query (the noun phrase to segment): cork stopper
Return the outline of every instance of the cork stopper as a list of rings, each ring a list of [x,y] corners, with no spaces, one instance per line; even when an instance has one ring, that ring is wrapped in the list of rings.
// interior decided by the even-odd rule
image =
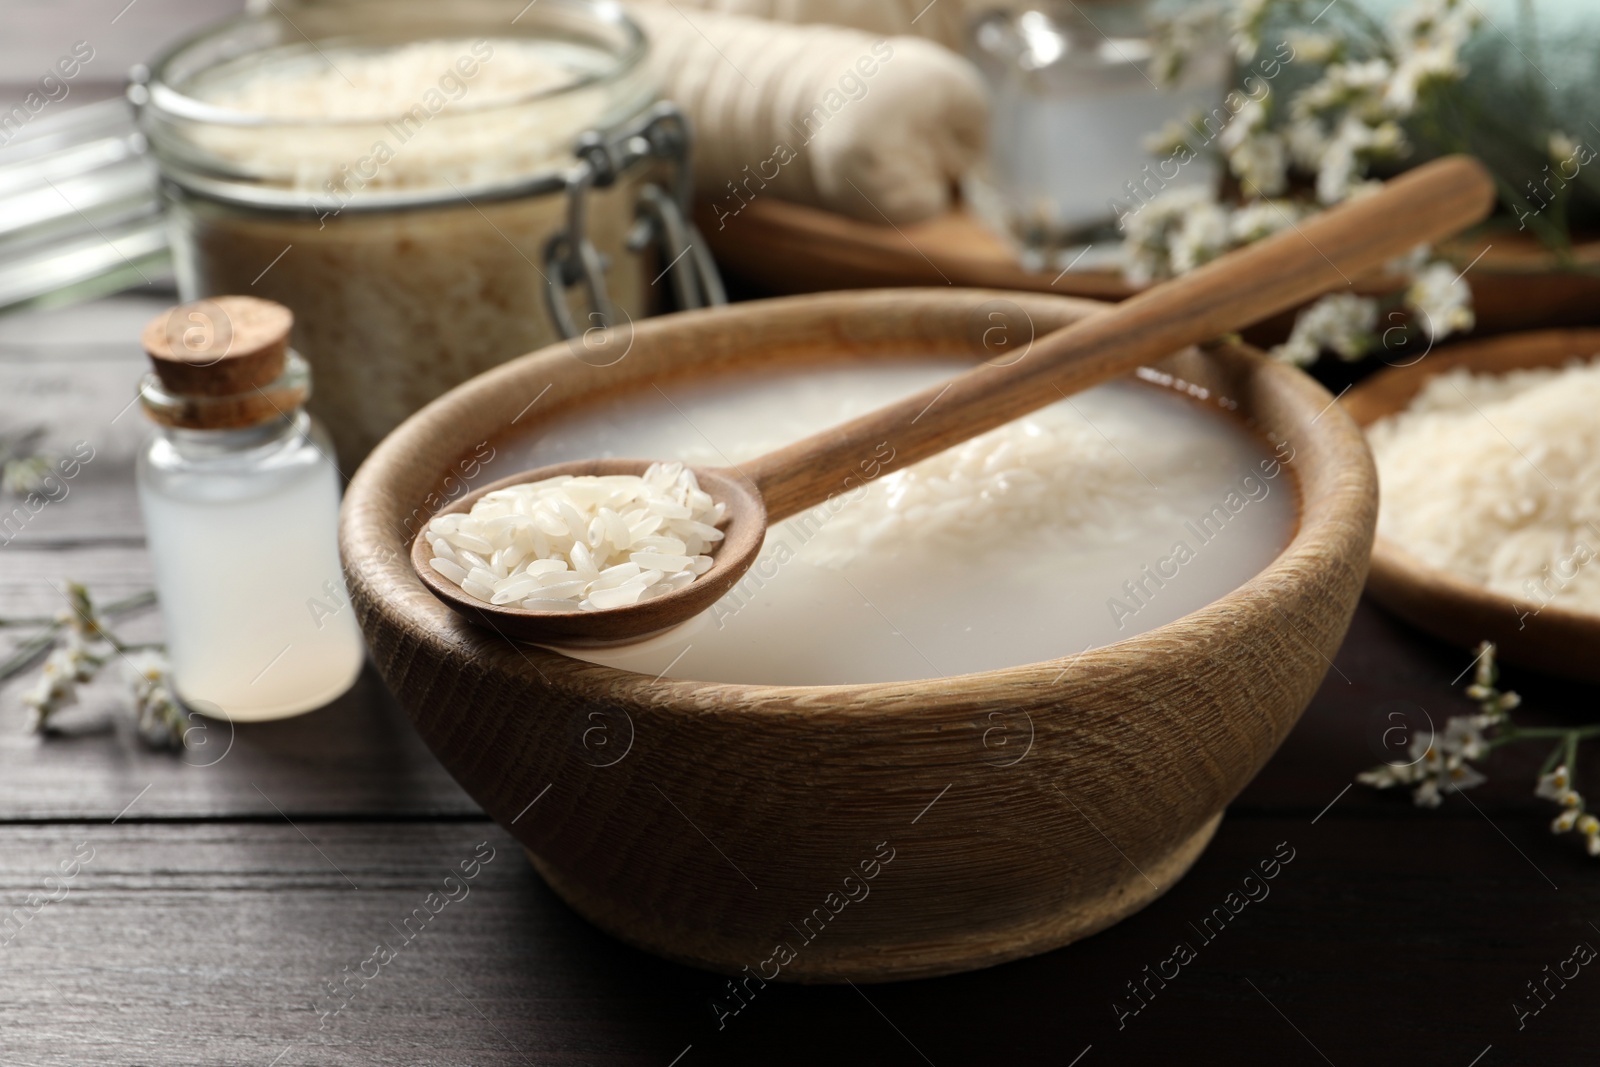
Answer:
[[[220,296],[180,305],[159,315],[144,328],[140,341],[151,362],[157,389],[144,389],[145,409],[159,424],[190,429],[232,429],[252,426],[290,413],[303,404],[310,391],[303,361],[296,360],[297,372],[291,373],[289,342],[294,317],[288,308],[271,301],[245,296]]]
[[[283,375],[293,317],[288,308],[274,302],[246,296],[221,296],[180,305],[157,316],[144,329],[141,342],[163,386],[172,393],[189,396],[232,396],[264,387]]]

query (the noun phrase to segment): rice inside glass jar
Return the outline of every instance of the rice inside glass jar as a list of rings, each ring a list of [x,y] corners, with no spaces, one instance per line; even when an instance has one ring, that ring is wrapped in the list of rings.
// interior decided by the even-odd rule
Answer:
[[[316,367],[319,388],[310,405],[330,429],[347,474],[390,428],[433,397],[485,369],[564,335],[552,306],[574,279],[560,277],[560,236],[576,223],[603,289],[589,294],[593,311],[572,313],[580,328],[627,323],[650,311],[649,282],[659,268],[642,244],[635,207],[649,183],[673,186],[668,164],[646,155],[617,168],[608,187],[590,189],[576,219],[569,194],[577,147],[627,142],[650,117],[657,89],[644,70],[645,39],[615,4],[545,0],[515,19],[503,4],[441,5],[404,1],[282,5],[223,24],[172,49],[131,91],[160,170],[180,290],[185,301],[223,293],[248,293],[282,302],[296,313],[295,345]]]

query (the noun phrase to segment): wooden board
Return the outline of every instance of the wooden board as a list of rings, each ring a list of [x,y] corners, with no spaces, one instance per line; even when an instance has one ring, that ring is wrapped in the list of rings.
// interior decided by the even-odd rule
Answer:
[[[875,225],[816,208],[770,198],[755,199],[738,214],[720,218],[705,200],[697,206],[696,221],[724,271],[775,295],[833,289],[935,285],[1021,289],[1100,299],[1120,300],[1135,291],[1116,271],[1092,270],[1069,272],[1059,278],[1023,269],[1005,243],[968,213],[958,212],[903,226]]]
[[[701,203],[696,219],[723,270],[766,293],[781,294],[837,289],[913,285],[943,285],[1008,288],[1102,299],[1122,299],[1135,291],[1116,270],[1027,271],[1021,266],[1005,243],[970,215],[960,211],[922,222],[902,226],[876,225],[806,206],[763,197],[752,201],[736,215],[718,216],[708,203]],[[1473,292],[1480,334],[1600,321],[1600,241],[1584,243],[1575,251],[1573,271],[1559,270],[1553,256],[1529,236],[1513,233],[1492,233],[1447,245],[1446,253],[1464,269]],[[1255,343],[1271,343],[1285,336],[1293,317],[1281,316],[1246,336]],[[1395,292],[1402,283],[1380,277],[1358,280],[1357,290],[1373,294]]]

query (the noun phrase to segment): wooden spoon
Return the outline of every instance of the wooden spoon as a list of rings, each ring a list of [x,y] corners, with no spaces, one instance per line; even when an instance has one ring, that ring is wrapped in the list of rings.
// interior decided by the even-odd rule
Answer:
[[[726,539],[715,548],[713,567],[684,589],[627,607],[591,611],[541,612],[480,602],[431,568],[431,548],[420,534],[412,545],[412,562],[423,583],[449,607],[510,637],[539,641],[570,639],[614,641],[636,638],[680,623],[708,608],[744,575],[761,548],[768,525],[1027,414],[1074,392],[1124,375],[1147,363],[1300,305],[1424,244],[1441,240],[1487,217],[1496,197],[1493,181],[1481,165],[1469,157],[1453,155],[1403,174],[1372,194],[1322,213],[1036,341],[1023,356],[1005,366],[983,365],[939,385],[734,468],[693,467],[701,487],[727,507]],[[561,475],[642,474],[652,461],[613,459],[551,465],[512,476],[464,497],[442,513],[464,512],[489,491]]]

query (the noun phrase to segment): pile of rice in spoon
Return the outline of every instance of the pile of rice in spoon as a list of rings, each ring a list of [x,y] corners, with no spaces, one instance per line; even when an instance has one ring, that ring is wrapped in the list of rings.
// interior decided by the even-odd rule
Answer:
[[[719,528],[727,509],[698,487],[694,473],[679,463],[651,465],[643,475],[563,476],[489,492],[465,513],[436,516],[423,533],[433,552],[432,568],[474,598],[496,606],[516,606],[535,611],[603,610],[631,605],[684,588],[712,567],[711,548],[725,537]]]

